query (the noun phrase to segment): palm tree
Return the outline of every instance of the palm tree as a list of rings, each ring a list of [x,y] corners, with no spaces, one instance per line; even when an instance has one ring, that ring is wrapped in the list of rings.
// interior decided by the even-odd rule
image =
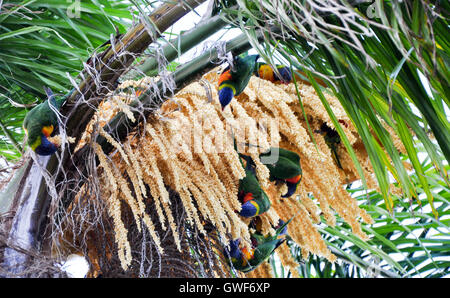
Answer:
[[[448,4],[437,1],[375,1],[296,1],[215,1],[210,7],[206,20],[192,30],[169,42],[162,40],[164,54],[169,61],[225,26],[242,29],[243,36],[227,43],[227,50],[239,54],[252,47],[270,64],[281,61],[298,71],[299,78],[311,82],[352,160],[366,190],[367,185],[363,169],[342,127],[325,96],[326,91],[317,81],[324,81],[339,101],[358,132],[368,153],[379,187],[379,193],[366,194],[361,199],[376,216],[382,214],[387,218],[395,218],[396,214],[407,215],[402,204],[405,200],[423,202],[429,206],[434,217],[427,216],[421,224],[447,224],[437,220],[447,212],[449,146],[450,142],[448,119],[445,111],[448,106],[448,42],[446,36]],[[2,51],[1,85],[7,91],[2,98],[2,115],[0,126],[4,132],[2,154],[11,162],[23,154],[21,123],[26,109],[37,102],[35,96],[42,97],[42,85],[50,86],[61,92],[66,92],[76,83],[79,89],[70,97],[61,114],[67,117],[66,133],[78,139],[59,160],[54,156],[45,164],[56,182],[49,192],[43,186],[48,179],[26,180],[32,170],[33,161],[27,162],[27,170],[17,174],[22,186],[36,184],[41,190],[35,198],[44,213],[52,198],[63,197],[62,208],[67,208],[74,199],[73,189],[80,189],[93,169],[83,161],[91,149],[87,144],[75,154],[74,150],[103,95],[115,89],[118,80],[134,61],[145,60],[139,56],[146,50],[154,55],[149,45],[188,11],[183,5],[168,3],[151,10],[149,18],[142,9],[147,1],[97,2],[81,1],[81,12],[90,18],[68,18],[64,12],[70,7],[65,1],[51,1],[44,5],[33,2],[22,5],[12,2],[3,4],[0,19],[4,32],[0,36]],[[419,246],[428,256],[397,262],[392,260],[386,250],[414,253],[412,249],[397,249],[401,241],[391,240],[390,232],[400,227],[384,224],[385,233],[367,228],[376,237],[366,244],[341,232],[348,228],[342,223],[334,228],[321,229],[330,247],[358,268],[367,268],[367,250],[388,262],[390,273],[404,275],[417,268],[431,254],[424,244]],[[157,100],[175,92],[214,66],[209,52],[180,67],[173,73],[175,86],[159,94],[144,93],[131,106],[138,121],[131,124],[124,113],[120,113],[107,125],[109,133],[122,141],[150,114]],[[151,57],[133,72],[133,76],[161,69]],[[302,270],[309,264],[318,264],[315,272],[342,272],[342,268],[331,269],[330,263],[322,271],[320,262],[311,257]],[[431,162],[425,165],[418,159],[418,145],[422,145]],[[391,135],[392,131],[401,139],[407,156],[400,154]],[[106,155],[115,149],[100,135],[97,139]],[[431,262],[436,269],[431,275],[440,274],[448,267],[445,262]],[[399,197],[392,194],[390,176],[394,178],[403,195]],[[139,25],[127,26],[138,13],[129,13],[129,7],[135,7],[139,13]],[[72,80],[88,56],[92,56],[81,75]],[[403,162],[406,157],[412,165],[415,177],[409,174]],[[86,48],[96,48],[111,37],[110,44],[102,45],[93,56]],[[341,248],[345,240],[352,242],[352,253]],[[187,263],[194,263],[192,255],[176,255]],[[194,7],[204,1],[186,1],[188,6]],[[441,205],[434,207],[435,198],[444,198]],[[19,197],[21,190],[11,189],[11,183],[9,189]],[[427,238],[426,233],[417,238],[418,243]],[[157,86],[162,91],[165,83],[162,79]],[[194,253],[198,246],[188,241]],[[299,103],[304,113],[302,99],[299,95]],[[186,235],[194,232],[186,228]],[[216,57],[221,53],[212,51]]]

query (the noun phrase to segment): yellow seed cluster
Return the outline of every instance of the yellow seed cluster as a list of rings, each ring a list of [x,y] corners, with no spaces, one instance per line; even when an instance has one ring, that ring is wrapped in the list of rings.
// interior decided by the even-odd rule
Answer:
[[[170,208],[171,204],[167,187],[177,192],[185,210],[188,221],[206,235],[204,226],[205,220],[215,226],[218,237],[226,242],[240,237],[245,245],[250,244],[249,220],[238,216],[241,206],[237,196],[239,180],[246,176],[236,148],[250,156],[255,163],[257,177],[270,199],[272,206],[269,211],[260,216],[263,232],[273,234],[279,219],[287,220],[293,218],[288,227],[288,233],[301,248],[304,259],[312,252],[333,261],[337,258],[331,253],[314,225],[319,222],[321,213],[329,225],[334,226],[337,214],[350,225],[354,233],[364,239],[368,238],[361,229],[360,220],[371,224],[371,218],[344,189],[343,185],[360,178],[352,161],[342,144],[338,144],[338,152],[343,169],[338,168],[331,151],[318,131],[323,123],[333,127],[328,114],[311,86],[300,83],[298,87],[308,120],[304,118],[294,84],[279,85],[253,77],[242,94],[234,98],[223,112],[218,100],[217,87],[218,73],[213,71],[204,76],[203,83],[193,83],[179,92],[148,119],[144,128],[139,134],[133,133],[120,145],[100,127],[100,133],[118,150],[108,159],[97,144],[93,145],[103,169],[100,176],[105,183],[102,191],[109,206],[108,212],[114,220],[116,241],[123,268],[127,268],[131,261],[130,247],[126,237],[127,233],[120,216],[120,206],[121,202],[129,205],[137,225],[141,230],[141,223],[147,227],[160,251],[163,252],[153,223],[144,208],[149,204],[156,210],[162,229],[170,229],[177,248],[181,250],[177,224]],[[286,186],[276,185],[269,181],[269,171],[258,157],[261,152],[266,152],[271,145],[296,152],[300,156],[303,173],[302,180],[295,194],[288,198],[280,197],[287,191]],[[371,164],[360,138],[337,99],[330,94],[325,95],[356,153],[370,187],[376,187]],[[124,111],[132,121],[126,97],[114,96],[100,106],[110,111],[100,111],[93,120],[101,127],[118,111]],[[296,266],[287,246],[283,244],[277,251],[283,265],[291,268],[294,275]],[[259,277],[271,276],[270,266],[266,263],[246,276]],[[92,122],[83,138],[86,143],[95,126]],[[140,86],[142,82],[126,81],[122,87]],[[317,146],[311,141],[306,122],[311,126]],[[212,101],[205,88],[209,81]]]
[[[56,135],[52,137],[47,137],[48,141],[58,145],[59,146],[61,146],[63,141],[61,135]],[[66,139],[68,143],[73,143],[75,142],[75,138],[67,136]]]
[[[131,262],[131,250],[130,245],[126,237],[127,231],[121,219],[120,202],[118,198],[118,189],[117,182],[107,159],[100,146],[95,143],[94,145],[94,149],[99,159],[100,163],[102,167],[107,174],[103,176],[103,179],[109,178],[106,181],[111,190],[107,199],[107,203],[108,211],[109,215],[113,218],[114,223],[115,235],[115,240],[118,247],[118,255],[123,269],[126,270]]]

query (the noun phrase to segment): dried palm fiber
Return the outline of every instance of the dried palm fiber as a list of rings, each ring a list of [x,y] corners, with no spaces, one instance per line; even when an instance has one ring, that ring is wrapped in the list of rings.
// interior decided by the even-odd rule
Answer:
[[[168,191],[174,190],[181,205],[187,224],[204,238],[211,240],[205,229],[205,222],[213,226],[217,237],[212,240],[218,251],[232,239],[242,238],[244,245],[249,246],[249,220],[238,216],[240,205],[237,194],[239,181],[245,174],[237,153],[234,148],[233,137],[240,152],[246,152],[256,164],[257,177],[271,200],[272,208],[261,216],[263,233],[274,233],[273,228],[280,218],[284,220],[294,217],[288,227],[289,235],[301,248],[304,259],[311,252],[332,261],[336,258],[328,249],[314,225],[320,221],[319,214],[323,214],[328,225],[335,225],[336,214],[343,218],[351,227],[354,233],[363,239],[368,238],[361,230],[359,218],[368,224],[373,221],[368,215],[344,189],[344,185],[360,178],[343,144],[336,145],[343,169],[338,168],[321,134],[317,133],[323,123],[334,128],[313,87],[305,84],[297,84],[317,145],[317,150],[310,138],[294,85],[278,85],[253,77],[242,94],[233,100],[229,107],[222,112],[218,101],[217,86],[218,72],[212,71],[204,76],[204,82],[191,84],[179,92],[150,117],[139,132],[134,132],[121,144],[108,137],[101,128],[118,110],[125,111],[131,96],[124,93],[109,101],[105,100],[95,118],[86,131],[84,141],[89,142],[96,126],[100,126],[100,132],[117,150],[106,159],[98,146],[94,145],[97,154],[102,161],[98,175],[105,183],[101,184],[101,198],[105,201],[114,224],[114,237],[120,254],[119,259],[124,270],[131,265],[127,243],[127,233],[120,221],[118,205],[127,205],[138,231],[148,231],[158,251],[163,252],[155,225],[170,236],[178,250],[182,250],[183,227],[177,224],[177,217],[171,209],[172,201]],[[287,189],[269,182],[269,169],[259,161],[258,154],[267,150],[271,145],[296,152],[301,158],[303,177],[296,194],[288,198],[280,198]],[[338,100],[331,95],[325,94],[356,153],[370,186],[376,187],[370,162],[361,140]],[[296,267],[285,244],[279,254],[283,264],[291,268]],[[142,86],[147,83],[128,81],[118,88]],[[267,270],[259,269],[249,275],[264,276],[269,274]],[[221,271],[216,267],[211,271],[214,276],[221,276],[220,272],[227,272],[225,264]],[[155,212],[154,221],[144,213],[150,208]],[[204,89],[205,82],[209,82],[210,94]]]

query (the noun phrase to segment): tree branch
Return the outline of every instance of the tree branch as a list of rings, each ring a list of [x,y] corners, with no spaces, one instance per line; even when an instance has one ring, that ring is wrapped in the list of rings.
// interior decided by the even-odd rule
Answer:
[[[216,16],[206,19],[190,30],[171,40],[163,47],[163,55],[169,62],[174,60],[180,53],[182,54],[199,44],[207,38],[222,28],[227,24],[218,14]],[[157,70],[158,64],[158,59],[151,57],[142,64],[138,66],[136,70],[127,73],[126,77],[133,78],[141,74],[154,75]]]

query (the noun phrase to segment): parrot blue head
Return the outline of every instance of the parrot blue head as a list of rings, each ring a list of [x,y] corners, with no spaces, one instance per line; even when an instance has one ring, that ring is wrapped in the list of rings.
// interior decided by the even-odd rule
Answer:
[[[230,257],[234,259],[241,259],[242,255],[242,253],[240,249],[239,248],[240,239],[238,239],[230,241],[230,245],[224,249],[226,250],[225,255],[228,255],[228,253]]]
[[[258,214],[259,212],[259,207],[257,203],[253,200],[249,201],[248,201],[243,204],[242,203],[242,208],[239,214],[240,215],[244,217],[252,217]]]
[[[41,134],[40,143],[39,145],[34,148],[34,151],[39,155],[41,155],[46,156],[51,155],[56,152],[58,148],[54,143],[50,142],[44,134]]]
[[[296,191],[299,184],[300,180],[297,182],[291,182],[286,180],[285,179],[288,190],[286,194],[282,195],[283,198],[289,197],[293,195]]]
[[[219,100],[222,107],[222,110],[230,103],[234,95],[234,91],[232,87],[233,86],[228,86],[228,84],[223,84],[219,89],[218,96],[219,94]]]
[[[280,75],[280,78],[275,72],[274,75],[278,81],[279,80],[286,84],[290,83],[292,79],[292,74],[289,68],[285,66],[280,66],[282,67],[278,67],[277,69]]]

